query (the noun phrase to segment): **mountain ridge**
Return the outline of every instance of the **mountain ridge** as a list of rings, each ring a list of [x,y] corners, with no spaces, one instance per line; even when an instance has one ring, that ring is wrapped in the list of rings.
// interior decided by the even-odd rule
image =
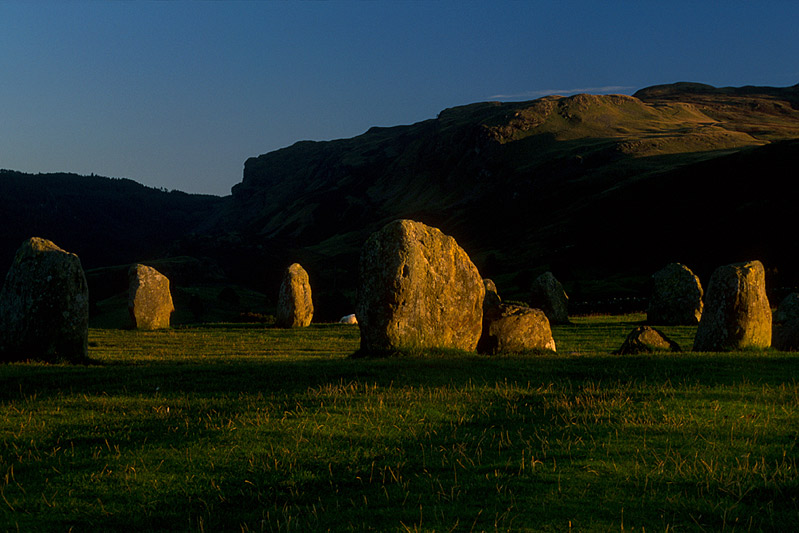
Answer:
[[[473,258],[484,276],[495,278],[503,294],[523,301],[533,277],[547,269],[554,272],[576,299],[595,299],[615,295],[643,295],[647,276],[664,261],[679,260],[707,275],[712,267],[756,254],[773,259],[772,276],[781,283],[797,283],[792,256],[775,250],[781,246],[775,231],[758,237],[755,227],[740,231],[740,243],[725,234],[723,227],[736,228],[734,217],[749,211],[756,218],[788,225],[782,170],[799,163],[799,85],[783,88],[762,87],[722,88],[682,82],[641,89],[633,95],[593,95],[551,96],[525,102],[481,102],[444,109],[436,117],[408,125],[372,128],[353,138],[324,141],[306,141],[246,159],[242,179],[228,198],[175,198],[178,223],[167,223],[154,211],[155,226],[176,228],[169,236],[133,237],[151,241],[127,255],[156,254],[202,257],[216,262],[230,279],[269,295],[276,294],[282,268],[297,260],[307,268],[320,300],[320,315],[330,319],[351,312],[359,249],[368,234],[395,218],[412,218],[438,227],[458,240]],[[648,235],[659,240],[645,253],[630,248],[628,240],[646,241]],[[155,202],[163,212],[170,212],[165,197]],[[705,236],[711,227],[716,237]]]
[[[357,243],[382,224],[396,218],[414,218],[436,225],[463,242],[481,267],[494,264],[484,275],[516,276],[505,283],[515,297],[523,297],[526,280],[538,270],[564,263],[556,258],[577,246],[579,226],[590,222],[570,223],[572,214],[582,220],[596,202],[636,184],[707,161],[799,137],[799,113],[794,106],[798,87],[723,89],[680,83],[639,90],[635,95],[594,95],[552,96],[526,102],[484,102],[444,109],[437,117],[406,126],[374,128],[354,138],[320,142],[304,142],[246,160],[243,181],[233,190],[232,203],[238,216],[232,229],[257,239],[264,245],[277,244],[313,264],[345,263],[352,266],[357,259]],[[588,277],[585,254],[579,254],[583,274],[567,267],[565,276]],[[790,157],[790,150],[780,151],[779,157]],[[516,274],[503,274],[501,265]],[[735,256],[722,250],[719,256]]]

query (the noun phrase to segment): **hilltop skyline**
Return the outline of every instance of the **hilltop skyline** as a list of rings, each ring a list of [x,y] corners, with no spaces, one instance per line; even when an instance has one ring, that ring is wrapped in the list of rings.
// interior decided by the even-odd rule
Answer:
[[[0,3],[0,97],[4,103],[0,128],[0,168],[31,172],[69,172],[129,178],[149,186],[225,196],[241,179],[245,159],[303,141],[356,137],[373,126],[395,126],[433,118],[445,108],[487,100],[529,100],[556,93],[632,93],[646,86],[683,81],[723,86],[757,85],[788,86],[799,83],[799,69],[794,60],[799,50],[793,27],[799,6],[786,2],[703,4],[614,3],[572,2],[376,2],[230,3],[224,2]]]

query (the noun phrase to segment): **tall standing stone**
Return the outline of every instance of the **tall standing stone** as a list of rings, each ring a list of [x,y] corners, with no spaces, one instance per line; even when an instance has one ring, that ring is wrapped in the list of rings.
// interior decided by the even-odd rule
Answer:
[[[361,334],[361,350],[368,353],[404,349],[440,347],[474,351],[480,337],[482,325],[482,311],[485,289],[480,274],[466,253],[453,238],[444,234],[439,230],[411,220],[396,220],[371,235],[364,245],[360,257],[356,314],[358,318]]]
[[[170,327],[171,314],[174,310],[173,301],[171,295],[169,279],[154,268],[140,264],[134,264],[129,270],[129,284],[128,307],[134,329],[152,330]]]
[[[26,241],[17,252],[0,294],[0,361],[35,359],[51,362],[63,361],[77,363],[86,361],[88,357],[88,333],[89,303],[87,282],[78,256],[63,250],[48,240],[34,237]]]
[[[568,309],[568,296],[560,283],[551,272],[546,272],[537,278],[532,285],[530,300],[530,307],[541,309],[546,315],[551,324],[569,324]]]
[[[698,277],[687,267],[679,263],[671,263],[652,275],[653,289],[647,311],[647,320],[648,324],[671,325],[697,325],[701,318],[703,310],[703,290]]]
[[[298,327],[307,327],[311,322],[314,310],[309,276],[300,264],[294,263],[287,268],[282,281],[279,294],[276,321],[277,326],[285,328]]]
[[[711,276],[705,300],[705,308],[697,330],[693,347],[694,351],[727,351],[745,349],[760,349],[770,347],[772,335],[772,315],[765,288],[765,270],[760,260],[719,267]]]

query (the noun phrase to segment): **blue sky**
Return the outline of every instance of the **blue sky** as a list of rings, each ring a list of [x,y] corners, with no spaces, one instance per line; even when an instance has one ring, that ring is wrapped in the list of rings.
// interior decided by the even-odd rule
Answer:
[[[655,84],[690,80],[720,86],[759,85],[787,86],[799,83],[799,39],[796,33],[799,2],[739,1],[569,1],[457,2],[439,1],[283,2],[82,2],[0,1],[0,167],[36,173],[61,171],[129,178],[154,187],[224,195],[240,180],[245,159],[307,139],[324,140],[355,136],[374,126],[408,124],[431,118],[444,108],[485,100],[527,100],[553,93],[627,93]]]

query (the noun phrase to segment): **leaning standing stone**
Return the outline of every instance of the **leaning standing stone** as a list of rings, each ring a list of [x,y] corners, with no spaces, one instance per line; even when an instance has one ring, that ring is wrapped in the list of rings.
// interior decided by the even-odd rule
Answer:
[[[314,310],[313,306],[311,288],[308,275],[301,265],[294,263],[287,268],[282,281],[279,294],[276,322],[277,326],[282,328],[305,327],[311,323]]]
[[[356,314],[358,318],[361,334],[361,350],[365,353],[420,348],[452,348],[471,351],[475,349],[481,333],[483,300],[485,292],[482,277],[466,253],[453,238],[444,234],[439,230],[411,220],[398,220],[390,223],[369,237],[363,247],[360,258]]]
[[[174,310],[170,289],[170,283],[168,279],[154,268],[140,264],[134,264],[129,271],[129,292],[128,307],[134,329],[152,330],[166,328],[170,326],[171,315]]]
[[[703,308],[703,291],[698,277],[687,267],[679,263],[671,263],[653,275],[653,290],[647,310],[647,322],[651,324],[672,325],[697,325],[701,319]]]
[[[772,334],[772,316],[765,289],[765,270],[760,260],[719,267],[712,275],[709,283],[705,301],[705,308],[698,327],[693,347],[694,351],[725,351],[745,349],[760,349],[770,347]]]
[[[569,324],[568,309],[568,297],[560,282],[554,276],[551,272],[546,272],[541,275],[533,282],[530,299],[530,307],[541,309],[546,315],[550,323],[555,324]]]
[[[490,279],[485,279],[483,280],[485,292],[483,307],[483,312],[484,316],[488,309],[495,307],[501,304],[501,298],[498,294],[497,288],[494,282]]]
[[[478,353],[493,354],[500,352],[516,352],[528,350],[538,350],[555,351],[556,347],[552,335],[549,321],[542,310],[514,305],[500,304],[487,309],[483,318],[483,326],[482,335],[477,346]]]
[[[34,237],[25,242],[17,252],[0,294],[0,361],[35,359],[51,362],[65,361],[74,363],[85,362],[88,358],[88,327],[89,309],[88,288],[84,272],[77,255],[64,251],[49,240]]]

